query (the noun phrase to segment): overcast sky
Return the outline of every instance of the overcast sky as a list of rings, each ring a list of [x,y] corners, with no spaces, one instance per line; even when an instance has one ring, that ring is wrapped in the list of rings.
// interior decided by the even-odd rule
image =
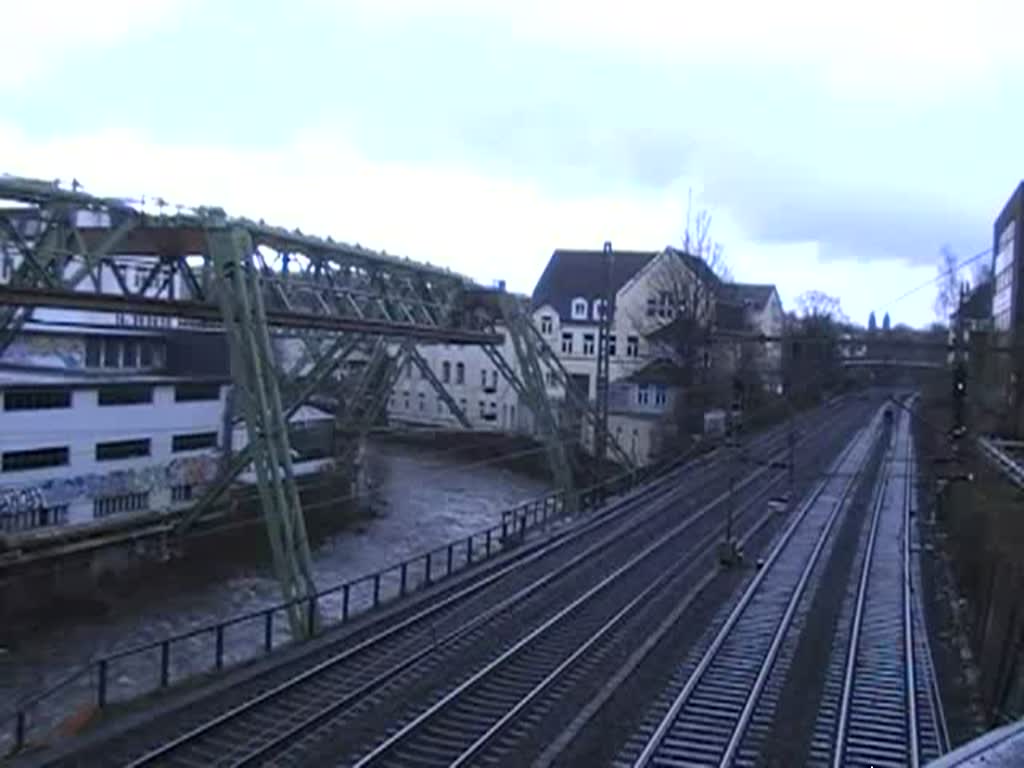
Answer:
[[[992,220],[1024,174],[1024,2],[753,0],[684,1],[518,0],[509,3],[460,0],[244,1],[110,0],[36,3],[0,0],[5,33],[0,62],[0,172],[78,181],[97,194],[161,196],[182,203],[220,205],[229,211],[448,266],[484,281],[505,278],[512,288],[528,292],[556,247],[654,249],[680,242],[689,190],[714,216],[715,235],[737,280],[776,283],[788,308],[803,290],[818,289],[839,296],[848,315],[863,323],[871,309],[890,310],[894,321],[924,324],[933,319],[931,286],[892,305],[894,298],[934,277],[938,248],[947,243],[965,257],[991,245]]]

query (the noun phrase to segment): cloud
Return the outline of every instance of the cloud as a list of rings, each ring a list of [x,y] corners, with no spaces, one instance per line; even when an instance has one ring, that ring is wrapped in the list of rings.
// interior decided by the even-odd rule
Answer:
[[[88,54],[90,49],[106,46],[134,35],[148,34],[177,15],[191,0],[91,0],[85,3],[74,0],[47,2],[8,2],[3,7],[4,40],[0,48],[0,88],[25,85],[47,71],[56,71],[63,64]],[[73,77],[68,80],[69,87],[106,87],[106,85],[75,82]]]

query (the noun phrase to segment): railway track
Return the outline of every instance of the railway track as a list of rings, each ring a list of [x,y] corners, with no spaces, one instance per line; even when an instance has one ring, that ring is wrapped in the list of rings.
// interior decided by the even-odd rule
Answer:
[[[693,504],[705,502],[705,508],[685,519],[692,527],[707,519],[708,498],[726,482],[726,467],[708,461],[696,469],[675,475],[576,528],[556,534],[551,540],[525,549],[509,560],[482,570],[477,579],[434,596],[435,601],[425,608],[413,607],[388,627],[373,627],[336,645],[327,645],[312,656],[274,671],[233,692],[233,703],[210,712],[199,707],[158,727],[130,730],[112,743],[59,759],[57,764],[208,765],[238,765],[258,762],[291,739],[303,735],[343,711],[351,710],[371,692],[378,692],[417,664],[429,671],[444,657],[437,649],[456,650],[513,619],[543,621],[545,615],[536,605],[545,587],[562,579],[579,583],[577,593],[606,576],[616,558],[611,554],[641,547],[676,516],[681,498]],[[769,453],[764,466],[749,474],[739,491],[769,471],[768,466],[784,457],[778,446],[786,441],[784,428],[756,440],[751,447]],[[532,597],[533,615],[509,613],[512,606],[523,604]],[[856,418],[857,409],[843,411],[850,420]]]
[[[911,515],[914,504],[914,461],[908,414],[901,415],[875,504],[867,550],[861,569],[849,645],[845,650],[845,667],[830,759],[825,762],[819,748],[817,761],[838,768],[846,766],[921,766],[949,749],[949,741],[933,668],[911,551]]]
[[[787,635],[793,631],[792,622],[833,529],[848,508],[883,428],[880,411],[835,464],[835,469],[815,489],[782,534],[766,560],[712,636],[709,632],[706,647],[699,647],[671,679],[654,704],[647,721],[618,754],[618,765],[732,765],[736,761],[744,738]]]

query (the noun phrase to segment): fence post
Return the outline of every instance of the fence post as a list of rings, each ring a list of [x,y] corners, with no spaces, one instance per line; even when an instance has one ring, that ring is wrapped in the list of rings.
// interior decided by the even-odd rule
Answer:
[[[466,553],[467,565],[473,562],[473,538],[472,534],[466,539]]]
[[[215,666],[217,670],[221,670],[223,666],[224,636],[224,624],[218,624],[215,631]]]
[[[376,608],[379,606],[380,598],[380,588],[381,576],[380,572],[374,573],[373,584],[373,607]]]
[[[400,596],[405,597],[407,586],[407,568],[408,562],[404,560],[401,564],[400,577]]]
[[[14,748],[14,752],[20,751],[24,745],[25,740],[26,720],[26,715],[24,710],[19,709],[17,713],[15,731]]]
[[[315,594],[314,596],[309,597],[307,603],[307,636],[312,637],[316,634],[316,616],[317,598]]]
[[[485,547],[485,559],[490,557],[491,553],[492,537],[492,531],[489,527],[486,532]]]
[[[268,653],[272,651],[273,643],[273,609],[265,611],[264,628],[264,642],[265,652]]]
[[[349,615],[350,589],[350,583],[346,582],[343,586],[343,595],[342,618],[343,623],[348,621]]]
[[[98,681],[97,682],[97,706],[101,709],[106,706],[107,694],[107,675],[108,663],[107,659],[100,659],[97,664]]]
[[[427,552],[425,556],[424,579],[424,585],[431,585],[432,573],[432,552]]]
[[[504,541],[508,536],[508,529],[507,531],[508,524],[508,511],[502,514],[502,540]]]
[[[453,544],[449,543],[447,547],[447,575],[451,576],[453,569]]]
[[[161,644],[161,661],[160,684],[161,688],[166,688],[169,683],[170,642],[169,640],[164,640]]]

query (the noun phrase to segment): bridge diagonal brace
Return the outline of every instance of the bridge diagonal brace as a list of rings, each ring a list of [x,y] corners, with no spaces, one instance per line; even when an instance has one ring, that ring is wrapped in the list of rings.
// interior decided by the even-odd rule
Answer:
[[[514,297],[502,294],[499,298],[499,306],[508,335],[516,355],[521,375],[509,380],[514,383],[517,378],[520,383],[518,387],[533,415],[544,443],[556,486],[564,491],[564,498],[571,512],[575,507],[574,481],[567,448],[559,427],[558,419],[546,390],[546,386],[535,346],[531,341],[528,329],[532,324],[517,305]],[[487,347],[487,355],[505,372],[512,368],[504,359],[499,350]]]
[[[291,380],[293,393],[284,414],[287,423],[359,344],[362,337],[351,340],[339,336],[334,342],[331,347],[305,376]],[[176,528],[176,533],[180,536],[186,534],[197,521],[215,504],[234,481],[253,462],[253,447],[251,442],[233,456],[229,464],[207,488],[200,499],[182,516]]]
[[[468,430],[472,430],[472,424],[463,410],[447,390],[443,383],[439,380],[434,372],[415,346],[409,345],[406,348],[408,358],[418,367],[424,377],[442,400],[462,427]]]

